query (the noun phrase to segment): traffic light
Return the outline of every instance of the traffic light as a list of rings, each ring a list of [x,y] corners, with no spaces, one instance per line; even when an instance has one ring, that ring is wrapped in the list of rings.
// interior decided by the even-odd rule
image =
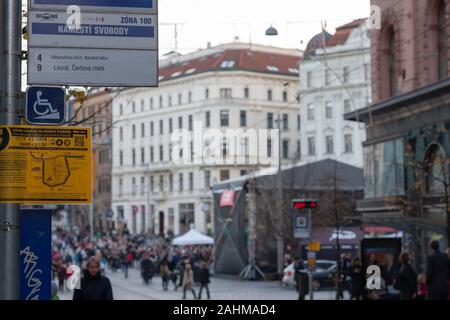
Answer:
[[[296,209],[316,209],[318,206],[318,204],[316,200],[293,200],[293,208]]]

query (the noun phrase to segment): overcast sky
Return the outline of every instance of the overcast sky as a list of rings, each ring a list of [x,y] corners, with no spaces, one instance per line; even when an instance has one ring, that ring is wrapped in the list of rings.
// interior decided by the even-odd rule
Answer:
[[[207,41],[214,45],[233,41],[237,36],[241,42],[249,42],[279,46],[283,47],[304,49],[309,39],[320,31],[322,19],[327,21],[327,28],[328,32],[334,32],[336,27],[358,18],[368,17],[370,12],[370,0],[229,0],[195,0],[191,1],[183,0],[159,0],[160,38],[160,52],[164,53],[173,50],[175,46],[174,35],[174,26],[162,24],[167,23],[178,23],[178,51],[183,53],[206,47]],[[265,37],[265,31],[271,24],[279,30],[279,37]]]

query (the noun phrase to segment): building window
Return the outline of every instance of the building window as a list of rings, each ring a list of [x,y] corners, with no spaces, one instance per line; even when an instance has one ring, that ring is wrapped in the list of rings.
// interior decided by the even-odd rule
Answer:
[[[172,161],[172,156],[173,148],[172,144],[169,144],[169,161]]]
[[[247,87],[245,88],[244,89],[244,98],[249,99],[249,88]]]
[[[169,191],[172,192],[173,192],[173,174],[169,174]]]
[[[351,100],[347,99],[345,100],[344,101],[344,114],[349,113],[352,111],[351,104]]]
[[[160,192],[164,192],[164,177],[163,175],[159,175],[159,188]]]
[[[326,101],[325,104],[326,111],[325,114],[326,119],[332,119],[333,115],[331,114],[333,113],[332,102],[330,101]]]
[[[366,63],[365,65],[364,63],[364,79],[365,81],[369,81],[371,79],[370,74],[370,64]]]
[[[437,27],[438,37],[438,62],[439,80],[445,80],[448,76],[448,48],[447,50],[448,43],[447,32],[448,24],[447,20],[446,1],[441,0],[439,4],[438,11]]]
[[[192,140],[190,143],[190,155],[191,163],[195,162],[194,161],[194,144]]]
[[[314,120],[315,116],[314,111],[314,104],[308,104],[307,109],[307,116],[308,120]]]
[[[184,184],[183,177],[183,173],[180,173],[179,176],[179,191],[182,192],[183,190]]]
[[[190,230],[190,228],[194,225],[195,221],[195,205],[193,204],[181,204],[179,205],[180,227],[180,232],[181,234],[185,233]]]
[[[119,140],[122,141],[123,141],[123,127],[120,127],[119,130]]]
[[[189,91],[188,96],[188,103],[192,103],[192,93],[193,92]]]
[[[160,135],[163,135],[164,133],[164,125],[163,120],[160,120],[159,125],[160,130],[159,131]]]
[[[268,101],[272,101],[273,99],[273,93],[271,89],[268,89],[267,92],[267,99]]]
[[[194,176],[193,172],[190,172],[189,175],[189,191],[193,191],[194,189]]]
[[[330,85],[331,79],[331,70],[328,68],[326,68],[325,73],[325,85]]]
[[[153,110],[154,108],[154,102],[153,98],[150,98],[150,109]]]
[[[136,103],[134,102],[132,102],[132,113],[135,114],[136,112]]]
[[[208,128],[209,128],[211,124],[210,121],[211,120],[210,111],[206,111],[205,114],[205,127]]]
[[[173,122],[172,118],[169,118],[169,133],[172,133],[173,131]]]
[[[178,119],[178,126],[180,130],[183,128],[183,119],[184,118],[180,117]]]
[[[273,140],[269,139],[267,141],[267,157],[271,158],[272,156],[272,141]]]
[[[145,104],[144,100],[141,100],[141,112],[144,112],[145,108]]]
[[[352,135],[350,134],[345,134],[344,137],[344,152],[347,153],[352,153],[353,151],[352,139]]]
[[[142,197],[145,193],[145,178],[143,175],[141,178],[141,182],[140,191]]]
[[[220,98],[223,99],[231,99],[232,97],[232,89],[230,88],[221,88],[220,91]]]
[[[310,156],[314,156],[316,154],[315,141],[315,137],[308,137],[308,155]]]
[[[145,123],[141,123],[141,137],[144,138],[145,136]]]
[[[312,71],[308,71],[310,72],[307,72],[307,87],[310,88],[312,87],[313,76],[313,72]]]
[[[151,192],[154,192],[155,190],[154,176],[151,176],[150,179],[150,188]]]
[[[164,161],[164,150],[163,145],[160,145],[159,149],[159,153],[160,159],[159,159],[161,162]]]
[[[269,129],[273,129],[274,120],[273,113],[268,113],[267,116],[267,128]]]
[[[226,181],[230,179],[230,171],[228,170],[221,170],[220,173],[220,181]]]
[[[326,154],[333,154],[334,152],[334,141],[333,136],[326,136],[325,138],[326,150]]]
[[[153,163],[154,161],[154,148],[152,147],[150,147],[150,162]]]
[[[220,113],[220,123],[222,127],[224,127],[229,126],[229,111],[227,110],[221,110]]]
[[[300,131],[301,129],[301,116],[299,115],[297,115],[297,131]]]
[[[136,196],[137,186],[136,179],[134,176],[132,179],[132,196]]]
[[[119,165],[122,166],[123,166],[123,151],[119,151]]]
[[[246,111],[242,110],[240,112],[240,126],[243,127],[247,126],[247,122]]]
[[[289,128],[289,121],[288,114],[283,114],[283,128],[284,130],[288,130]]]
[[[134,149],[132,149],[132,165],[135,166],[136,164],[136,150]]]
[[[244,176],[248,174],[248,171],[246,170],[240,170],[240,176]]]
[[[382,42],[381,51],[382,57],[381,64],[382,68],[381,72],[383,88],[382,94],[383,94],[382,98],[387,98],[396,95],[398,90],[397,85],[397,77],[396,73],[397,69],[396,60],[395,35],[394,27],[391,24],[382,30]]]
[[[189,115],[188,120],[188,130],[191,131],[193,130],[193,116],[191,115]]]
[[[141,163],[144,164],[145,162],[145,148],[141,148]]]
[[[121,103],[119,106],[119,114],[122,115],[123,115],[123,106]],[[85,114],[84,117],[85,118],[86,118]],[[83,112],[84,114],[84,109]]]
[[[209,90],[207,87],[205,90],[205,99],[209,99]]]
[[[209,189],[211,186],[211,173],[208,169],[207,171],[206,169],[204,177],[205,179],[204,184],[206,189]]]
[[[283,140],[282,147],[282,153],[283,159],[288,159],[289,157],[289,141],[287,140]]]
[[[348,83],[350,82],[350,68],[348,66],[344,66],[346,67],[343,67],[343,82],[347,84]]]
[[[163,96],[159,96],[159,107],[162,108],[163,108]]]
[[[298,160],[302,159],[301,158],[301,141],[299,140],[297,140],[296,158]]]
[[[132,127],[132,139],[136,139],[136,125],[133,124]]]
[[[182,93],[178,94],[178,105],[181,105],[182,103],[182,94],[180,94]]]
[[[228,149],[227,140],[225,137],[222,140],[222,154],[223,158],[226,158],[228,153]]]
[[[288,102],[288,92],[287,91],[283,91],[283,102]]]
[[[150,136],[154,136],[154,125],[153,121],[151,122],[150,123]]]
[[[171,107],[172,105],[172,97],[173,96],[169,95],[168,100],[168,106]]]
[[[119,178],[119,197],[122,197],[123,193],[123,178]]]

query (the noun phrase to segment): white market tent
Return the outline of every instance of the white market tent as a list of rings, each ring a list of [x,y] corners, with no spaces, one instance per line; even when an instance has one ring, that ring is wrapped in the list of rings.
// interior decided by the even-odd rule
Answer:
[[[193,229],[181,236],[174,239],[173,241],[173,245],[179,246],[194,245],[213,245],[214,243],[214,239],[210,237],[204,235],[197,231]]]

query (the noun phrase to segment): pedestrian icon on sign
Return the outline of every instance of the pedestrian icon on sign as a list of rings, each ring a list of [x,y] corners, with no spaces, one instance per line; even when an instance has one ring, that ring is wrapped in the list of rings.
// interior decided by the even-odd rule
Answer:
[[[27,91],[26,116],[28,124],[41,125],[59,125],[63,123],[65,119],[65,89],[58,87],[29,87]]]

